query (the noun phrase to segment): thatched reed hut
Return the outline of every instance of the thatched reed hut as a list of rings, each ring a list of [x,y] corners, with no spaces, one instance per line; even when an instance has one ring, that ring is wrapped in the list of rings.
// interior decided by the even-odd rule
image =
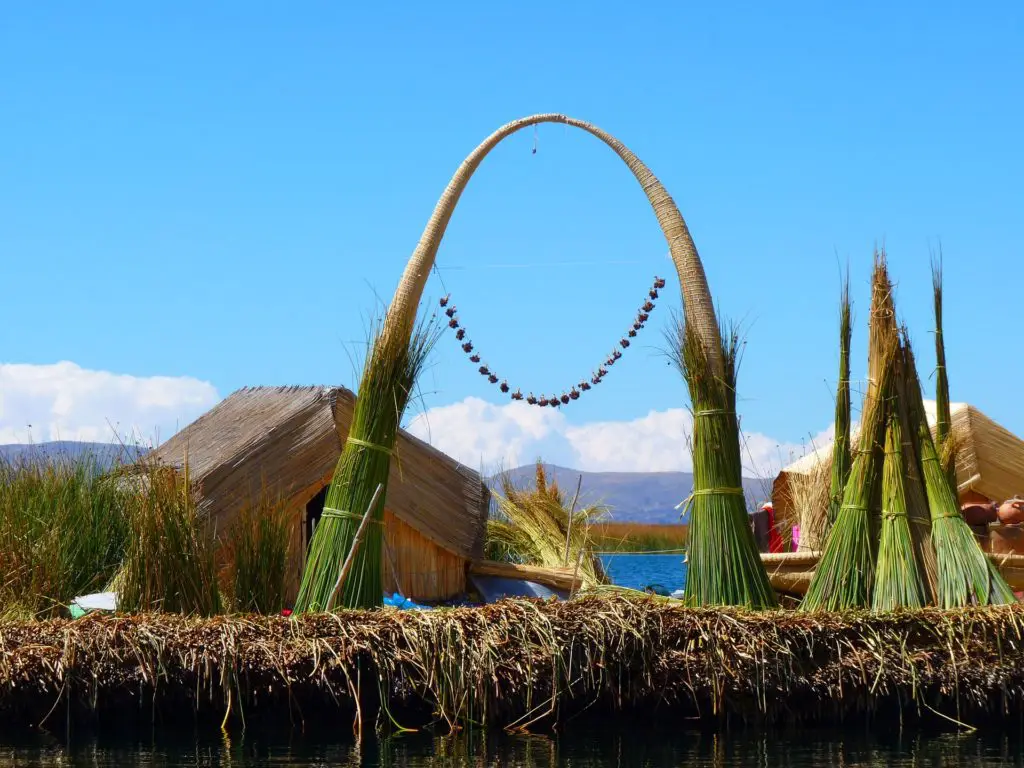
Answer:
[[[973,406],[965,403],[952,403],[951,407],[952,435],[957,447],[956,462],[956,480],[961,503],[995,501],[1001,501],[1016,495],[1024,495],[1024,441],[997,423]],[[778,520],[795,520],[799,517],[793,501],[800,481],[813,475],[828,483],[828,469],[831,459],[831,444],[815,446],[813,451],[783,469],[773,481],[772,500]],[[936,409],[934,401],[925,401],[926,417],[935,435]]]
[[[154,458],[183,472],[186,466],[202,510],[220,527],[229,525],[240,509],[268,495],[286,504],[293,517],[293,592],[297,590],[306,548],[323,509],[327,490],[349,429],[355,400],[353,392],[341,387],[255,387],[239,389],[157,449]],[[385,588],[419,601],[440,601],[465,593],[467,564],[482,556],[490,492],[479,474],[404,431],[399,434],[385,501]]]

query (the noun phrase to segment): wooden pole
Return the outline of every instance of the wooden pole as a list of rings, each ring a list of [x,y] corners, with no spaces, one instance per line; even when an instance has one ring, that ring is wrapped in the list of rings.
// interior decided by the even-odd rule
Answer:
[[[374,494],[357,530],[350,550],[342,566],[336,583],[325,608],[327,612],[331,611],[344,582],[354,562],[354,556],[361,544],[368,524],[372,517],[372,512],[383,489],[383,484],[378,484]]]

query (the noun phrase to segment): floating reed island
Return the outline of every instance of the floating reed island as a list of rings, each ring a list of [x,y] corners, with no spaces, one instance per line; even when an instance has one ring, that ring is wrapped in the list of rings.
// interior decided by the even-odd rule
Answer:
[[[0,625],[0,707],[5,722],[57,724],[115,717],[119,722],[192,719],[236,730],[265,717],[297,727],[350,723],[355,730],[471,726],[543,730],[579,717],[698,718],[705,721],[822,723],[877,716],[948,718],[974,726],[1024,714],[1024,608],[1017,606],[890,613],[809,614],[790,611],[754,612],[729,609],[687,609],[672,600],[604,595],[565,602],[505,601],[483,607],[424,612],[384,611],[307,615],[296,618],[187,618],[168,614]]]
[[[357,396],[334,387],[239,391],[155,452],[151,464],[100,479],[87,472],[0,470],[0,707],[6,720],[33,724],[134,716],[143,720],[193,718],[237,728],[263,716],[300,725],[350,719],[355,729],[482,725],[515,729],[546,728],[583,716],[712,720],[828,722],[856,717],[937,717],[960,724],[1024,716],[1024,610],[1013,593],[1014,571],[985,554],[958,506],[956,433],[945,370],[940,272],[934,271],[939,428],[931,434],[909,332],[899,324],[884,254],[876,254],[869,319],[868,379],[858,431],[852,433],[850,381],[851,305],[847,283],[840,304],[840,361],[832,461],[804,490],[799,525],[814,551],[794,553],[800,568],[782,586],[758,553],[744,497],[736,402],[740,339],[718,323],[700,259],[677,205],[647,167],[619,141],[593,125],[551,113],[503,125],[465,159],[439,201],[370,345]],[[658,599],[609,586],[590,527],[602,509],[576,506],[538,470],[534,492],[505,486],[495,496],[498,514],[487,519],[491,498],[479,475],[401,431],[400,426],[416,380],[446,324],[475,365],[479,360],[450,298],[441,299],[444,316],[420,317],[420,301],[447,224],[471,176],[500,140],[538,123],[563,123],[600,139],[625,163],[645,192],[670,249],[683,297],[683,317],[667,334],[671,354],[690,393],[694,487],[688,499],[687,572],[682,601]],[[558,600],[492,600],[474,607],[441,607],[486,578],[545,586]],[[568,406],[606,377],[606,366],[558,396],[525,397],[485,364],[477,370],[510,399],[548,408]],[[75,595],[101,588],[117,593],[117,615],[56,619]],[[620,348],[643,329],[666,281],[657,278]],[[382,609],[391,588],[433,605],[428,611]],[[610,368],[623,356],[617,348],[604,362]]]

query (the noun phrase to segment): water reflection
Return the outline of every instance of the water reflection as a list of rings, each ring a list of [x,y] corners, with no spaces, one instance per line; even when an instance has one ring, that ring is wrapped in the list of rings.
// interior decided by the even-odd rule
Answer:
[[[687,730],[649,732],[626,727],[575,731],[561,737],[472,733],[440,738],[421,733],[367,740],[360,749],[351,741],[301,737],[279,738],[249,734],[243,738],[199,738],[178,733],[128,739],[105,735],[68,739],[46,734],[0,739],[0,766],[232,766],[252,768],[259,766],[379,766],[391,768],[518,766],[525,768],[602,768],[609,766],[682,766],[702,768],[733,766],[796,768],[855,768],[859,766],[927,767],[952,766],[1023,766],[1021,733],[994,732],[964,735],[916,732],[879,736],[860,729],[774,733],[741,731],[723,734]]]

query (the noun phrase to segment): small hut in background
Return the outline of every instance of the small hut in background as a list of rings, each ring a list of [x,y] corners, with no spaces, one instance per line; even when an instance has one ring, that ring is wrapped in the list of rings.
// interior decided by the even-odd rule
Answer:
[[[285,503],[294,517],[292,549],[292,593],[297,591],[306,549],[322,512],[327,491],[347,434],[355,401],[354,393],[342,387],[254,387],[238,390],[155,450],[155,459],[182,472],[187,464],[189,479],[198,494],[200,508],[220,529],[230,524],[238,511],[268,495]],[[466,592],[467,564],[482,557],[490,493],[479,474],[410,434],[400,431],[385,500],[385,590],[398,591],[415,601],[442,601]]]
[[[999,502],[1017,495],[1024,495],[1024,441],[991,419],[975,407],[965,403],[952,403],[951,408],[951,433],[956,445],[956,479],[960,503]],[[828,484],[832,448],[829,444],[821,446],[782,470],[773,482],[772,499],[778,520],[797,522],[801,518],[800,498],[828,498],[827,486],[821,494],[806,494],[800,486],[808,482]],[[935,435],[936,402],[925,400],[926,417]],[[990,545],[999,545],[994,539],[1011,535],[1007,532],[991,533]],[[1024,552],[1024,537],[1021,537],[1020,550]]]

